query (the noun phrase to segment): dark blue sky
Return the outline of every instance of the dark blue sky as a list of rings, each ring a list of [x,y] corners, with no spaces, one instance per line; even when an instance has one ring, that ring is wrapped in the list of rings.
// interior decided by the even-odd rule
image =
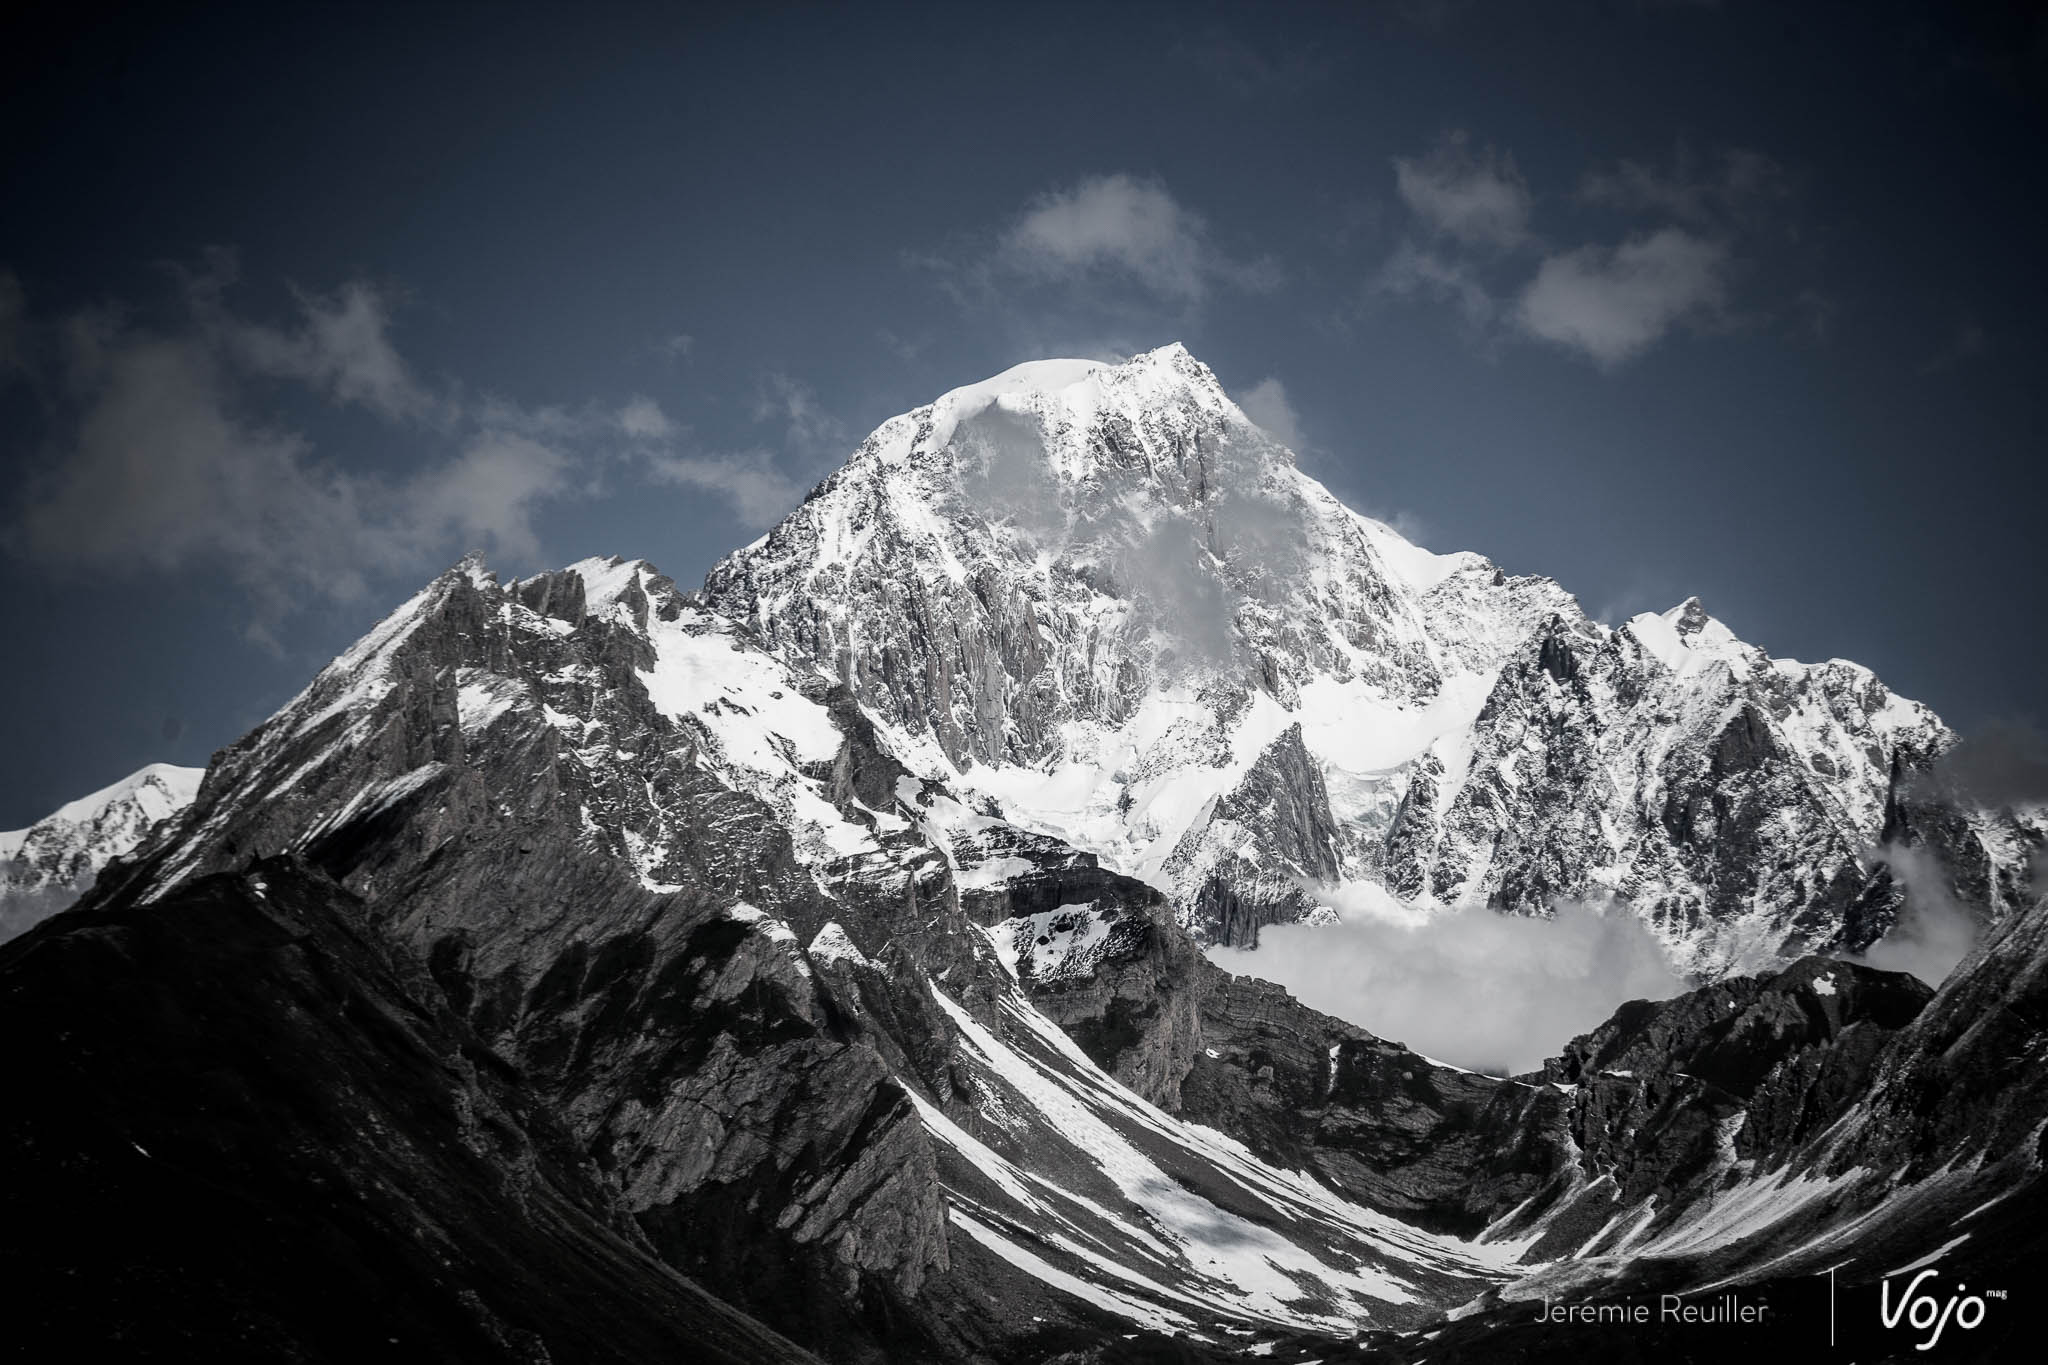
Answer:
[[[267,714],[376,617],[472,544],[513,573],[611,551],[649,557],[686,584],[777,516],[883,418],[1023,359],[1187,344],[1340,495],[1440,550],[1476,548],[1514,571],[1551,574],[1608,620],[1698,594],[1740,634],[1783,656],[1857,658],[1964,729],[2048,713],[2041,609],[2047,30],[2039,5],[1728,4],[1403,4],[1333,7],[391,7],[56,11],[0,33],[0,451],[1,829],[155,759],[197,764]]]

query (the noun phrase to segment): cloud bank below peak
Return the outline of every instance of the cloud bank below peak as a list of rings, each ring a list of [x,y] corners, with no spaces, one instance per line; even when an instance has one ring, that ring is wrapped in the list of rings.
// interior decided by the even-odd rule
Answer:
[[[1380,887],[1361,883],[1318,892],[1340,915],[1335,924],[1270,926],[1262,930],[1257,950],[1211,948],[1209,957],[1227,970],[1280,983],[1305,1004],[1450,1064],[1501,1076],[1532,1071],[1570,1039],[1596,1026],[1625,1000],[1670,998],[1686,988],[1655,938],[1627,909],[1561,902],[1550,919],[1502,914],[1482,906],[1434,912],[1402,904]]]

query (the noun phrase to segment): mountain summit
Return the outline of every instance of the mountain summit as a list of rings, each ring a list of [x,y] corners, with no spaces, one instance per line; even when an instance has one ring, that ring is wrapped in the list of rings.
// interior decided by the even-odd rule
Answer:
[[[1682,967],[1704,978],[1787,961],[1812,948],[1866,946],[1895,911],[1871,863],[1897,772],[1922,767],[1954,740],[1935,716],[1852,663],[1775,660],[1740,641],[1697,602],[1608,629],[1548,578],[1510,577],[1478,554],[1436,555],[1340,503],[1230,400],[1210,370],[1175,344],[1114,365],[1079,360],[1028,363],[886,422],[781,525],[711,570],[704,598],[779,654],[846,685],[912,770],[976,794],[1022,826],[1071,842],[1169,895],[1200,939],[1250,945],[1263,924],[1315,915],[1321,885],[1363,880],[1427,909],[1471,903],[1541,915],[1560,897],[1626,901]],[[2008,844],[1994,831],[1969,833],[1981,861]]]

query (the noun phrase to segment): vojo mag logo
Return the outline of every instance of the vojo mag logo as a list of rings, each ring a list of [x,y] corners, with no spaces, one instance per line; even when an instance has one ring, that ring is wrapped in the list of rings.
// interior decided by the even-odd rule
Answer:
[[[2007,1292],[2001,1288],[1970,1295],[1965,1284],[1957,1282],[1944,1301],[1938,1297],[1940,1285],[1924,1287],[1938,1272],[1932,1267],[1917,1272],[1895,1299],[1893,1291],[1895,1276],[1881,1281],[1880,1320],[1885,1329],[1903,1328],[1927,1335],[1914,1346],[1919,1352],[1933,1349],[1951,1327],[1965,1332],[1981,1326],[1987,1313],[1987,1299],[2004,1300]]]

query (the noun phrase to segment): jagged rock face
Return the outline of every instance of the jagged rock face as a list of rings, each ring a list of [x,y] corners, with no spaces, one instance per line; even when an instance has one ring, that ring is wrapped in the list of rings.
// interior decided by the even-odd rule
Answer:
[[[0,943],[14,937],[75,901],[109,862],[130,852],[162,821],[180,812],[195,795],[203,770],[154,763],[104,789],[69,803],[25,830],[0,833]]]
[[[1632,1244],[1654,1255],[1659,1239],[1712,1205],[1720,1191],[1781,1163],[1840,1119],[1865,1092],[1875,1060],[1924,1007],[1933,992],[1914,978],[1812,956],[1775,976],[1731,978],[1668,1002],[1631,1002],[1600,1028],[1573,1041],[1534,1078],[1566,1096],[1572,1146],[1579,1155],[1579,1178],[1568,1196],[1543,1209],[1531,1208],[1501,1231],[1530,1238],[1531,1258],[1606,1254]]]
[[[923,844],[903,858],[906,823],[826,800],[836,785],[858,788],[828,706],[640,566],[591,565],[583,592],[534,581],[506,591],[473,570],[447,575],[409,603],[213,767],[179,839],[165,842],[138,895],[162,899],[191,878],[254,856],[293,853],[360,895],[385,932],[425,963],[451,1003],[539,1087],[664,1257],[726,1296],[787,1316],[793,1303],[810,1305],[793,1327],[812,1339],[873,1331],[849,1318],[862,1293],[907,1302],[948,1262],[929,1144],[897,1072],[948,1097],[943,1013],[914,990],[891,1003],[909,1047],[879,1044],[803,956],[792,924],[811,934],[837,919],[861,932],[878,901],[890,917],[889,951],[942,970],[972,952],[973,929],[955,913],[924,917],[925,932],[895,922],[938,861]],[[1002,975],[985,950],[984,982]],[[582,615],[573,623],[529,603]]]
[[[1926,708],[1896,697],[1856,664],[1776,661],[1737,640],[1696,601],[1608,629],[1547,579],[1509,578],[1478,555],[1433,555],[1341,505],[1231,403],[1208,370],[1175,345],[1116,366],[1060,361],[1023,366],[886,423],[784,523],[710,572],[705,599],[783,656],[846,685],[913,772],[994,802],[1009,820],[1089,849],[1108,866],[1160,888],[1202,940],[1252,945],[1260,925],[1314,915],[1319,884],[1362,877],[1422,905],[1473,903],[1540,915],[1558,898],[1626,899],[1685,969],[1703,978],[1773,966],[1889,925],[1884,905],[1848,918],[1869,887],[1895,771],[1921,768],[1954,739]],[[1971,836],[2008,909],[2028,895],[2024,837]]]
[[[1688,604],[1665,617],[1639,617],[1615,632],[1555,617],[1502,668],[1476,720],[1460,783],[1443,765],[1426,764],[1396,816],[1381,867],[1390,887],[1409,897],[1447,902],[1479,897],[1504,910],[1538,914],[1560,897],[1619,897],[1633,906],[1686,970],[1707,978],[1770,967],[1812,946],[1842,943],[1844,918],[1869,879],[1866,863],[1882,829],[1891,766],[1927,762],[1951,737],[1925,709],[1894,698],[1863,670],[1838,662],[1813,668],[1768,659]]]

